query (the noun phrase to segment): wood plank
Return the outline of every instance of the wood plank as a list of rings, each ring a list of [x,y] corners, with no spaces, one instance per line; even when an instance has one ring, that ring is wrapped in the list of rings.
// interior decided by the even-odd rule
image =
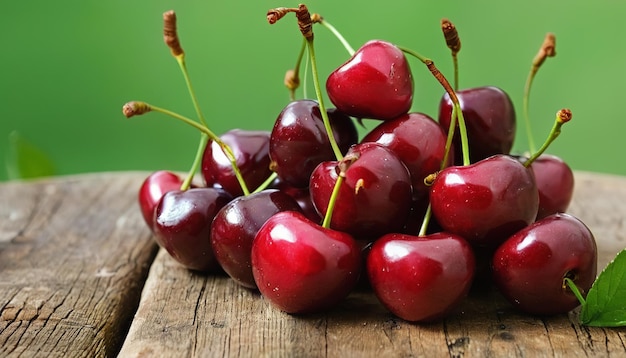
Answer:
[[[136,194],[145,173],[127,173],[123,175],[110,173],[75,176],[29,182],[10,182],[0,184],[0,345],[0,356],[38,356],[107,357],[116,355],[136,309],[149,267],[158,249],[142,221],[136,201]]]
[[[292,316],[276,310],[257,293],[240,287],[224,276],[202,276],[183,269],[161,250],[152,267],[142,295],[140,305],[120,353],[124,357],[160,356],[165,357],[198,357],[217,356],[240,357],[387,357],[424,356],[428,357],[499,356],[533,357],[556,356],[626,356],[626,328],[607,329],[579,326],[575,312],[548,318],[531,317],[518,313],[493,289],[473,292],[456,313],[442,322],[427,324],[411,324],[394,317],[379,304],[371,292],[359,291],[352,294],[335,310],[322,314],[303,316]],[[584,221],[594,233],[599,247],[599,266],[603,268],[626,243],[623,223],[626,212],[626,178],[613,176],[578,172],[575,197],[570,212]]]

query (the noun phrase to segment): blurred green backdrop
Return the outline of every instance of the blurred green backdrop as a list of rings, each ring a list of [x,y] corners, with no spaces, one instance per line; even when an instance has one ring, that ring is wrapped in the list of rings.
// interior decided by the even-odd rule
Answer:
[[[16,131],[51,157],[59,174],[120,170],[188,170],[196,150],[199,135],[194,129],[157,113],[125,120],[120,109],[127,100],[142,100],[196,118],[178,67],[162,40],[162,12],[173,8],[177,13],[179,33],[187,56],[187,65],[202,108],[214,132],[219,134],[231,128],[269,129],[289,97],[282,83],[285,70],[293,67],[302,38],[292,15],[270,27],[264,18],[268,8],[298,5],[283,1],[175,1],[171,0],[133,1],[28,1],[8,0],[3,3],[4,15],[0,26],[3,46],[0,70],[0,160],[7,158],[9,133]],[[623,16],[626,12],[626,2],[614,1],[439,1],[389,0],[381,2],[314,0],[305,3],[341,31],[355,49],[373,37],[409,47],[431,58],[451,80],[451,60],[438,24],[442,16],[451,19],[459,29],[463,46],[459,55],[461,88],[494,84],[506,90],[515,102],[521,120],[522,93],[530,64],[547,31],[557,34],[557,57],[548,59],[535,80],[530,103],[536,142],[541,142],[551,127],[556,110],[571,107],[575,117],[549,151],[566,159],[574,169],[626,174],[623,159],[625,123],[617,105],[623,103],[622,92],[626,76]],[[435,117],[442,90],[422,64],[410,58],[416,85],[414,109]],[[316,26],[316,51],[323,78],[347,59],[347,52],[325,28]],[[526,134],[520,125],[515,150],[526,151]],[[0,170],[0,180],[8,179],[4,165]]]

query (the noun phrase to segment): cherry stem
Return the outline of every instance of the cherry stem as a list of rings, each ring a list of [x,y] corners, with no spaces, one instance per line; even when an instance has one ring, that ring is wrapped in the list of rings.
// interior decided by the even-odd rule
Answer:
[[[322,94],[321,87],[319,80],[318,70],[316,62],[315,53],[313,42],[313,38],[307,39],[309,50],[309,54],[311,62],[311,67],[314,86],[320,110],[325,128],[333,151],[337,160],[343,159],[343,155],[340,150],[336,141],[324,103]]]
[[[151,111],[158,112],[179,120],[195,128],[205,135],[209,139],[215,142],[221,149],[230,162],[236,177],[243,191],[244,195],[249,195],[250,192],[240,171],[237,165],[235,156],[231,148],[206,126],[172,111],[149,104],[145,102],[133,101],[125,104],[123,108],[123,112],[126,117],[129,118],[135,115],[143,114]]]
[[[327,209],[322,223],[322,227],[326,228],[330,228],[331,219],[340,190],[342,184],[343,184],[348,168],[358,159],[358,155],[354,154],[355,155],[349,155],[339,161],[338,166],[337,164],[338,175],[330,197]]]
[[[304,54],[307,48],[307,43],[306,39],[303,39],[302,45],[299,52],[297,57],[296,64],[292,70],[287,71],[285,78],[285,86],[289,89],[290,93],[290,100],[293,101],[297,98],[295,94],[296,90],[299,86],[300,82],[300,78],[299,73],[302,60],[304,58]]]
[[[341,186],[345,178],[345,172],[342,176],[341,172],[338,176],[332,191],[327,210],[324,218],[322,223],[322,227],[326,228],[330,228],[330,224],[337,199]]]
[[[252,192],[253,194],[256,193],[260,192],[266,189],[278,176],[276,172],[273,172],[267,179]]]
[[[320,16],[316,14],[312,14],[313,21],[319,23],[330,31],[342,44],[351,57],[355,52],[354,48],[350,45],[343,35],[331,24]]]
[[[447,79],[445,77],[437,68],[432,60],[410,49],[404,47],[398,46],[400,50],[415,57],[425,65],[442,86],[449,96],[456,109],[456,115],[453,108],[452,116],[458,118],[458,124],[461,138],[461,142],[463,159],[463,165],[469,165],[470,163],[469,149],[467,136],[467,132],[460,102],[454,90]]]
[[[585,305],[586,301],[583,296],[579,289],[571,278],[567,277],[566,276],[563,280],[563,288],[568,287],[576,297],[580,303],[581,305]]]
[[[206,121],[201,110],[186,67],[185,57],[185,53],[180,43],[176,27],[176,15],[174,11],[170,10],[163,14],[164,25],[163,27],[164,41],[169,48],[173,56],[176,60],[182,73],[195,110],[201,124],[207,127]],[[200,166],[203,154],[209,141],[208,135],[202,134],[200,140],[198,148],[194,160],[187,176],[181,185],[181,190],[187,190],[190,186],[194,176]]]
[[[532,83],[537,72],[547,57],[553,57],[556,55],[555,48],[555,36],[551,33],[547,33],[543,43],[539,51],[533,59],[531,68],[528,75],[525,86],[523,100],[523,110],[529,146],[529,150],[532,154],[536,149],[534,139],[532,134],[532,130],[529,115],[529,102]]]
[[[419,231],[418,236],[422,237],[426,235],[429,223],[432,216],[432,208],[430,202],[427,207],[426,214],[425,212],[424,218]]]
[[[562,125],[570,121],[572,117],[572,112],[568,109],[562,109],[557,112],[555,121],[553,126],[546,140],[543,144],[541,148],[531,156],[528,160],[524,162],[524,167],[529,167],[539,156],[545,152],[550,145],[560,134]]]
[[[448,161],[452,145],[454,135],[457,124],[457,105],[453,105],[450,123],[448,130],[445,146],[443,159],[441,163],[440,169],[443,169]]]
[[[454,24],[447,19],[441,19],[441,26],[445,41],[448,47],[451,51],[451,55],[453,60],[454,76],[454,89],[458,91],[459,82],[458,59],[457,55],[461,48],[461,42],[459,38],[458,33]]]

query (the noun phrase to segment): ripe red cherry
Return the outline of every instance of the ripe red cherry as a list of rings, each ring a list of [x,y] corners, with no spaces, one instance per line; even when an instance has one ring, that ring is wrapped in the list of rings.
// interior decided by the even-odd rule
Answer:
[[[233,198],[223,189],[209,188],[193,188],[185,191],[177,190],[166,193],[161,199],[155,209],[154,232],[157,243],[169,253],[171,257],[188,269],[206,272],[216,270],[219,266],[214,256],[210,241],[211,224],[218,211]]]
[[[566,211],[570,203],[573,196],[574,186],[574,176],[570,167],[560,158],[553,155],[547,155],[545,154],[538,157],[531,165],[537,185],[539,194],[539,207],[537,219],[540,219],[555,213],[561,213]]]
[[[281,191],[272,189],[236,198],[227,204],[216,214],[211,227],[211,243],[216,259],[224,271],[237,283],[247,288],[256,288],[251,265],[251,251],[253,239],[263,224],[273,215],[282,211],[300,211],[299,205],[292,197]]]
[[[411,175],[414,199],[421,200],[426,198],[430,189],[424,183],[424,178],[440,169],[445,152],[446,136],[439,124],[426,114],[418,113],[409,113],[388,121],[383,122],[366,134],[361,142],[376,142],[392,150],[407,167]],[[453,163],[451,156],[448,165]]]
[[[271,167],[283,181],[294,187],[303,188],[308,187],[310,176],[314,168],[322,161],[334,160],[335,158],[323,121],[318,103],[312,100],[298,100],[289,103],[278,116],[271,133],[270,148]],[[329,109],[327,112],[334,135],[341,152],[345,153],[358,139],[358,134],[355,126],[351,118],[334,109]]]
[[[166,192],[180,189],[183,181],[179,176],[169,171],[161,170],[151,174],[145,179],[140,188],[138,194],[138,200],[143,218],[150,230],[153,230],[154,218],[154,211],[159,201]]]
[[[467,294],[472,284],[475,268],[475,261],[472,249],[464,239],[456,235],[441,232],[422,237],[403,234],[387,234],[374,242],[367,256],[367,271],[370,283],[378,299],[395,315],[408,321],[433,321],[444,317],[454,309]]]
[[[249,190],[254,190],[260,185],[271,175],[269,153],[269,143],[270,133],[266,131],[253,131],[237,129],[232,129],[220,136],[220,139],[230,147],[236,159],[236,163]],[[206,148],[202,160],[202,174],[207,186],[219,185],[234,197],[241,196],[243,192],[233,170],[231,163],[217,143],[211,141]]]
[[[518,160],[506,155],[496,155],[467,166],[455,166],[446,168],[438,174],[432,185],[430,197],[433,215],[444,230],[463,237],[473,245],[495,247],[501,243],[514,233],[534,222],[537,214],[539,200],[537,188],[532,171],[523,166]]]
[[[503,295],[517,308],[527,313],[539,315],[550,315],[568,312],[578,306],[579,302],[572,292],[564,285],[564,278],[571,278],[582,292],[588,292],[596,277],[597,267],[597,248],[595,240],[589,229],[579,219],[567,214],[555,214],[538,221],[513,235],[498,248],[494,254],[492,263],[494,282]]]
[[[331,73],[326,82],[327,93],[332,103],[342,112],[353,117],[386,120],[394,118],[408,112],[412,104],[413,96],[413,79],[408,62],[402,51],[391,43],[379,40],[373,40],[366,43],[345,63]]]
[[[515,138],[516,128],[516,118],[513,104],[509,96],[502,90],[496,87],[488,86],[461,90],[457,92],[466,125],[470,157],[472,163],[496,154],[509,154]],[[446,92],[440,101],[439,116],[439,122],[446,132],[449,130],[453,104]],[[462,157],[460,138],[457,127],[454,139],[456,160],[460,161]]]
[[[407,168],[393,152],[380,144],[370,142],[355,145],[346,153],[346,158],[353,156],[359,158],[347,168],[345,179],[339,190],[330,225],[333,229],[347,232],[359,240],[368,240],[390,232],[398,232],[402,229],[408,217],[412,201],[412,191],[410,175]],[[323,218],[328,208],[328,204],[338,176],[338,161],[320,163],[311,176],[309,189],[314,206]]]
[[[261,294],[280,310],[293,314],[317,312],[333,307],[345,298],[356,284],[360,274],[361,264],[361,249],[349,234],[325,228],[308,220],[303,214],[296,212],[281,212],[273,216],[262,226],[253,242],[252,251],[252,265],[254,278]]]

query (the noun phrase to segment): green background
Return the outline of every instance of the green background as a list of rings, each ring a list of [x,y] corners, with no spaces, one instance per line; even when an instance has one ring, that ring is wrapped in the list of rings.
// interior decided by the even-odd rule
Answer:
[[[125,120],[121,112],[123,103],[139,99],[196,118],[177,64],[162,41],[162,12],[173,8],[177,13],[179,33],[187,56],[187,65],[202,108],[214,132],[220,134],[231,128],[270,129],[278,113],[288,101],[288,94],[282,83],[285,71],[293,66],[302,40],[293,15],[270,27],[264,16],[269,8],[298,4],[282,1],[101,1],[3,1],[2,40],[0,75],[0,160],[7,158],[9,132],[16,131],[51,157],[59,174],[122,170],[188,170],[195,153],[199,135],[194,129],[157,113]],[[463,46],[459,55],[461,88],[492,85],[505,89],[516,104],[520,126],[514,150],[520,152],[527,150],[521,115],[522,95],[528,69],[547,31],[557,34],[557,57],[548,59],[535,80],[530,103],[536,143],[541,142],[550,129],[557,109],[571,107],[575,117],[549,151],[564,158],[574,169],[625,174],[623,134],[626,128],[620,105],[624,104],[623,87],[626,77],[623,17],[626,12],[626,1],[442,1],[388,0],[384,2],[313,0],[306,3],[311,11],[320,13],[346,37],[355,49],[371,38],[383,39],[410,48],[434,60],[443,73],[452,79],[451,60],[438,24],[442,16],[451,19],[459,29]],[[413,109],[435,117],[442,90],[422,64],[410,58],[417,87]],[[339,42],[324,28],[316,25],[316,47],[322,80],[349,57]],[[0,169],[0,180],[8,179],[3,165]]]

